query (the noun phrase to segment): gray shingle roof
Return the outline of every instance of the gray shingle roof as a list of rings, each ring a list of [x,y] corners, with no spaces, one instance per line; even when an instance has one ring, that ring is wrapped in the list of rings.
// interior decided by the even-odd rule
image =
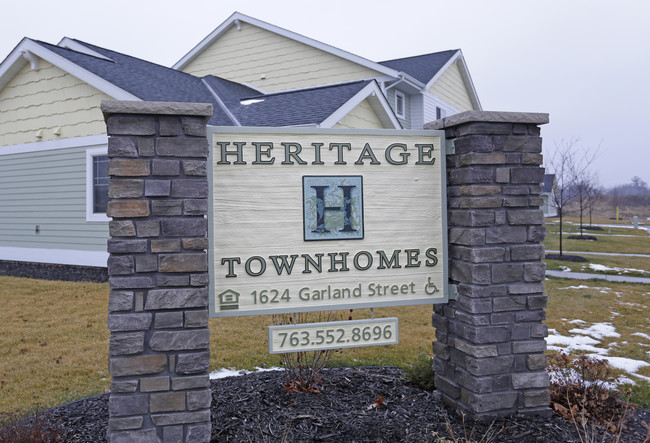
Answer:
[[[391,60],[380,62],[380,64],[395,70],[403,72],[411,76],[425,84],[431,80],[458,50],[448,50],[445,51],[422,55]]]

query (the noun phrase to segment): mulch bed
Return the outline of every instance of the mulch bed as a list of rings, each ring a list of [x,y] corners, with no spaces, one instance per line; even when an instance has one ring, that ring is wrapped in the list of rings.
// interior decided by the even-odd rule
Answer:
[[[409,384],[400,369],[387,367],[373,368],[337,368],[324,370],[318,393],[297,393],[284,388],[284,373],[280,371],[259,372],[236,377],[230,377],[212,381],[212,442],[421,442],[464,441],[523,442],[580,442],[580,437],[574,425],[561,417],[546,418],[517,416],[492,422],[475,422],[461,417],[444,407],[437,393],[425,391]],[[104,441],[108,417],[108,394],[103,394],[56,408],[29,419],[43,426],[57,426],[65,442]],[[628,412],[620,442],[643,442],[648,434],[649,410],[638,409]],[[615,441],[615,436],[610,433],[603,439],[604,431],[598,430],[596,441]]]
[[[558,254],[545,254],[545,259],[559,260],[573,262],[588,262],[588,259],[585,258],[580,256],[563,254],[562,255]]]
[[[570,239],[579,240],[592,241],[596,241],[599,239],[595,236],[587,235],[571,235],[566,238]]]

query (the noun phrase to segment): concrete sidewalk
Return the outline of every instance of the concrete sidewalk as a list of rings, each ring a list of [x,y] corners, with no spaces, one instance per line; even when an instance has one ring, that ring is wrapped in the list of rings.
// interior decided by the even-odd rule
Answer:
[[[590,255],[616,256],[629,257],[643,257],[650,258],[650,254],[640,254],[618,253],[595,252],[577,251],[568,251],[564,250],[562,254],[571,255],[583,255],[581,254]],[[560,250],[546,250],[545,253],[555,254],[559,254]]]
[[[650,278],[625,276],[621,275],[611,275],[599,274],[583,273],[559,271],[547,270],[545,275],[560,278],[566,278],[584,280],[596,279],[617,282],[622,282],[635,283],[650,284]]]

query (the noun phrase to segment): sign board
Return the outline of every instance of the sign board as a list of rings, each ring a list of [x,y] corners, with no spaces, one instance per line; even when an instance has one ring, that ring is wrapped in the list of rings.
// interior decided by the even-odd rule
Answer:
[[[398,343],[398,318],[393,317],[377,319],[355,320],[288,325],[268,326],[269,353],[307,352],[307,351],[396,344]]]
[[[447,259],[444,138],[441,131],[381,130],[345,130],[306,128],[209,127],[211,140],[210,255],[211,316],[219,317],[442,303],[447,302]]]

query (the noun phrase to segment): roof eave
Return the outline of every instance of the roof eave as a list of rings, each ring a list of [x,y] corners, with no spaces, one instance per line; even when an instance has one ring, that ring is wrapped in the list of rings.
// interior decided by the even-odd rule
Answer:
[[[459,65],[460,71],[469,93],[472,104],[475,108],[475,110],[482,110],[480,102],[463,55],[461,50],[459,49],[429,81],[424,87],[424,91],[428,91],[431,87],[453,63],[460,62]]]
[[[63,70],[109,96],[117,100],[140,100],[142,99],[121,88],[101,77],[91,72],[71,61],[57,54],[42,46],[35,41],[28,38],[24,38],[0,65],[0,90],[4,89],[9,82],[17,75],[28,61],[21,55],[25,52],[31,53]]]
[[[235,12],[225,21],[175,64],[171,68],[181,70],[185,67],[193,60],[208,46],[215,41],[225,32],[233,26],[238,25],[238,22],[244,22],[299,42],[316,48],[353,62],[386,75],[397,77],[400,72],[372,61],[340,49],[302,35],[254,18],[238,12]]]

